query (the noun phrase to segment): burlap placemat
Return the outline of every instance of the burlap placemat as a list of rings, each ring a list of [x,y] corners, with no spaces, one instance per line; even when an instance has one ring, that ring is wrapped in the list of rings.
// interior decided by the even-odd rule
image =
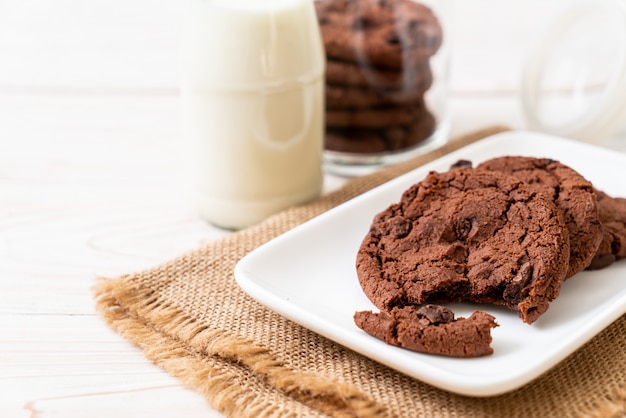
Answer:
[[[147,357],[188,386],[204,395],[212,406],[230,417],[535,417],[607,417],[626,416],[626,315],[622,317],[595,338],[548,373],[517,391],[490,398],[476,398],[461,396],[440,390],[385,367],[320,336],[268,310],[246,295],[237,285],[233,276],[233,268],[240,258],[263,243],[317,215],[375,186],[462,146],[505,129],[494,127],[454,140],[440,150],[370,175],[350,180],[344,187],[310,204],[285,211],[257,225],[201,247],[153,269],[112,279],[100,279],[94,289],[97,309],[112,328],[141,348]]]

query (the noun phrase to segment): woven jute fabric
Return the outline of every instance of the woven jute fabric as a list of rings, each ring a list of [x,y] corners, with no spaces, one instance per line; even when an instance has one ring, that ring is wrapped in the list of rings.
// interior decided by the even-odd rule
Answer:
[[[143,350],[147,358],[204,396],[213,407],[230,417],[610,417],[626,416],[626,315],[622,317],[546,374],[518,390],[500,396],[485,398],[466,397],[440,390],[374,362],[284,318],[259,304],[243,292],[234,281],[233,269],[239,259],[265,242],[363,192],[436,158],[504,128],[493,127],[454,140],[437,151],[347,182],[344,187],[309,204],[284,211],[255,226],[202,246],[171,261],[148,270],[111,279],[100,278],[93,290],[98,311],[111,327]]]

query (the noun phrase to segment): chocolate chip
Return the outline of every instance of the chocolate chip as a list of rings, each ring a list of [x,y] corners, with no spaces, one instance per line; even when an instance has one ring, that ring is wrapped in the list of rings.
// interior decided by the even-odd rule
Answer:
[[[433,324],[448,323],[454,321],[454,313],[449,309],[442,306],[429,304],[421,307],[417,310],[417,314],[429,320],[430,323]]]

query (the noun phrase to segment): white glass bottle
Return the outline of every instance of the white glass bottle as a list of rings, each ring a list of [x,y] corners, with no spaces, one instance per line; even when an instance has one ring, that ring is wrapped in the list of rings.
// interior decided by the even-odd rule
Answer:
[[[322,173],[325,56],[312,0],[188,0],[189,9],[184,22],[181,50],[181,89],[183,132],[188,154],[188,168],[192,190],[201,215],[212,223],[225,228],[239,229],[256,223],[270,215],[286,208],[316,198],[321,192],[323,180]]]

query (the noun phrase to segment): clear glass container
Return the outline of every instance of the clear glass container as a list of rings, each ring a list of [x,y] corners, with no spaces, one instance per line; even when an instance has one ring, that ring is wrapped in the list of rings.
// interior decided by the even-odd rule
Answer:
[[[599,143],[618,135],[626,134],[626,2],[619,0],[576,0],[560,11],[544,30],[540,40],[530,53],[523,73],[522,92],[523,107],[531,128],[550,133],[586,141]]]
[[[324,164],[327,172],[349,176],[365,174],[383,166],[403,161],[441,146],[448,140],[450,120],[447,105],[447,96],[450,41],[446,27],[449,9],[447,0],[316,0],[315,4],[326,55],[325,102],[325,127]]]

